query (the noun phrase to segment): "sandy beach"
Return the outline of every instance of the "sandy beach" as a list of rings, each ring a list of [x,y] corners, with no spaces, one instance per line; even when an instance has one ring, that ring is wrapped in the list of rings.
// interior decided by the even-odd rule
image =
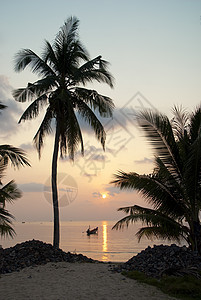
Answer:
[[[164,294],[154,287],[139,283],[131,279],[125,278],[122,274],[110,272],[108,264],[90,263],[72,263],[62,262],[60,263],[50,263],[40,266],[26,268],[20,271],[1,275],[0,278],[0,284],[1,288],[0,299],[8,300],[39,299],[57,300],[70,299],[89,300],[96,299],[100,300],[121,299],[160,300],[169,300],[174,299]]]

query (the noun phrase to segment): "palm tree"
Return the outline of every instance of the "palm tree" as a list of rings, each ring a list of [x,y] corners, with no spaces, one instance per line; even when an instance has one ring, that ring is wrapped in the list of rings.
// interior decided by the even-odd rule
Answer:
[[[153,206],[153,209],[136,205],[118,209],[128,214],[114,225],[114,228],[119,229],[130,224],[141,220],[144,226],[137,233],[139,240],[144,236],[150,238],[154,237],[178,241],[185,240],[191,249],[198,251],[201,255],[201,226],[200,221],[201,199],[201,108],[199,107],[191,114],[180,108],[174,107],[173,111],[174,115],[172,121],[165,115],[159,113],[148,111],[141,112],[138,116],[139,126],[144,131],[145,135],[153,147],[155,154],[155,167],[152,174],[144,175],[140,175],[134,172],[128,173],[121,171],[114,175],[115,178],[112,183],[121,189],[137,190],[149,204]]]
[[[11,203],[15,200],[21,197],[22,195],[20,191],[13,180],[3,186],[1,179],[6,168],[6,166],[4,163],[4,159],[1,158],[0,161],[0,211],[0,235],[3,236],[9,236],[14,237],[12,236],[16,233],[12,227],[12,219],[14,219],[14,218],[5,208],[7,202],[11,202]]]
[[[1,180],[4,174],[4,172],[8,165],[9,161],[13,167],[17,167],[18,168],[21,166],[26,166],[24,165],[30,166],[30,165],[25,155],[24,151],[18,148],[14,147],[10,145],[0,145],[0,235],[3,236],[8,236],[8,235],[12,237],[16,233],[15,232],[11,225],[12,225],[12,219],[14,219],[14,217],[5,209],[6,203],[11,202],[11,203],[15,200],[16,200],[22,196],[21,192],[17,187],[17,186],[14,181],[15,180],[12,180],[5,185],[3,187],[3,184]]]
[[[14,181],[12,179],[10,182],[3,186],[2,182],[2,178],[4,174],[4,172],[7,167],[9,162],[10,162],[12,166],[18,168],[25,165],[30,166],[30,165],[27,159],[24,151],[18,148],[6,144],[4,145],[0,145],[0,236],[9,236],[14,237],[12,236],[16,233],[12,227],[12,220],[14,218],[5,208],[7,202],[12,202],[22,196],[20,191]],[[0,111],[8,107],[0,102]]]
[[[73,160],[75,152],[80,144],[82,154],[84,154],[84,148],[82,135],[77,116],[78,115],[91,126],[94,131],[97,138],[101,143],[104,149],[106,135],[103,126],[93,111],[97,111],[101,117],[111,117],[114,106],[113,101],[109,98],[100,94],[94,90],[90,90],[80,86],[85,86],[86,84],[94,81],[103,82],[113,88],[113,76],[107,71],[108,63],[99,56],[91,60],[87,51],[80,41],[78,34],[78,28],[79,22],[77,18],[71,16],[63,25],[57,35],[52,45],[47,41],[45,41],[44,51],[41,57],[29,49],[24,49],[18,52],[15,59],[15,71],[21,71],[30,65],[32,72],[42,77],[41,79],[33,83],[28,83],[26,88],[16,90],[12,93],[16,101],[22,102],[29,100],[34,100],[21,117],[19,122],[31,119],[37,117],[42,107],[47,104],[46,113],[40,126],[34,138],[34,142],[40,157],[44,139],[44,137],[52,131],[52,123],[53,119],[56,128],[52,164],[52,192],[54,219],[54,232],[53,245],[59,248],[59,211],[57,185],[57,164],[59,149],[62,158],[68,154],[70,159]]]

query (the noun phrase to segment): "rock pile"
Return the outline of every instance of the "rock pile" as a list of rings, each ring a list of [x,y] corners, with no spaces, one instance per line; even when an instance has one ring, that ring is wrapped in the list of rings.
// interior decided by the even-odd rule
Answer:
[[[48,263],[49,262],[63,262],[61,261],[70,262],[95,262],[95,261],[80,254],[73,254],[69,252],[67,253],[61,250],[62,249],[57,249],[50,244],[45,243],[41,241],[33,240],[32,241],[28,241],[18,244],[13,247],[8,248],[4,249],[0,248],[0,274],[9,273],[14,271],[18,271],[21,269],[26,267],[39,265]]]
[[[164,275],[178,275],[190,274],[194,275],[198,277],[201,270],[201,256],[187,248],[186,246],[180,247],[174,244],[170,246],[164,245],[154,246],[153,248],[149,247],[142,251],[140,253],[133,257],[125,263],[118,267],[122,270],[130,271],[135,270],[142,272],[151,277],[159,278]]]

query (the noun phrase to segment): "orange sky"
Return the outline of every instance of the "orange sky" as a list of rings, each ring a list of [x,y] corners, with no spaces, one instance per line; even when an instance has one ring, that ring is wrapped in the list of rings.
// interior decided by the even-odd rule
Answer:
[[[68,159],[59,162],[58,166],[60,195],[62,206],[60,212],[61,220],[118,220],[122,215],[116,210],[120,207],[135,204],[143,204],[142,199],[136,193],[126,192],[121,192],[109,184],[112,179],[112,175],[120,169],[124,171],[133,171],[141,173],[150,173],[153,167],[152,159],[153,154],[149,146],[138,130],[134,121],[133,113],[145,108],[154,108],[170,116],[173,104],[182,105],[190,110],[200,103],[201,98],[200,89],[201,67],[201,26],[200,22],[201,2],[197,1],[170,0],[166,1],[149,0],[141,1],[136,0],[120,1],[101,1],[101,6],[98,1],[68,1],[60,0],[49,5],[49,0],[40,1],[40,10],[29,1],[6,1],[1,6],[1,26],[0,39],[1,43],[0,60],[1,69],[0,78],[0,100],[9,107],[0,117],[1,139],[1,144],[6,143],[22,148],[26,151],[32,167],[15,170],[9,168],[3,181],[5,183],[14,178],[23,192],[23,197],[13,204],[8,206],[9,211],[16,217],[17,221],[40,220],[52,221],[52,206],[49,202],[48,179],[50,175],[53,146],[53,136],[48,137],[45,141],[40,162],[31,142],[39,126],[43,114],[36,120],[18,125],[18,121],[27,104],[16,103],[10,94],[13,89],[26,86],[27,82],[31,82],[36,79],[28,69],[20,74],[13,72],[13,58],[16,52],[23,48],[30,48],[40,55],[42,51],[44,39],[52,41],[65,19],[72,15],[77,16],[80,21],[80,33],[81,39],[93,58],[100,55],[111,63],[110,70],[115,78],[115,88],[111,89],[103,84],[97,84],[90,87],[112,98],[116,106],[113,119],[103,120],[107,134],[106,151],[102,151],[100,144],[96,141],[92,132],[82,123],[84,136],[85,152],[84,158],[78,154],[73,165]],[[104,199],[100,196],[104,193],[108,196]],[[8,16],[13,21],[8,23]],[[37,15],[37,22],[33,22]]]

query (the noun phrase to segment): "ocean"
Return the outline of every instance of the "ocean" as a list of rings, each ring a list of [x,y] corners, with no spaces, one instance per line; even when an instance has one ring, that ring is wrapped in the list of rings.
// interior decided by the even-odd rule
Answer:
[[[164,244],[169,245],[172,244],[167,241],[155,239],[151,241],[145,238],[142,239],[139,244],[135,234],[140,226],[140,224],[134,224],[123,230],[111,230],[116,221],[70,221],[68,222],[61,222],[60,225],[61,231],[60,248],[65,251],[79,254],[80,253],[94,259],[106,262],[125,262],[129,259],[149,246]],[[3,248],[11,247],[18,243],[33,239],[42,241],[48,243],[52,243],[53,222],[15,222],[14,226],[16,233],[15,239],[7,238],[1,238],[0,243]],[[99,230],[97,235],[93,235],[87,236],[86,231],[90,225],[91,229],[98,226]]]

